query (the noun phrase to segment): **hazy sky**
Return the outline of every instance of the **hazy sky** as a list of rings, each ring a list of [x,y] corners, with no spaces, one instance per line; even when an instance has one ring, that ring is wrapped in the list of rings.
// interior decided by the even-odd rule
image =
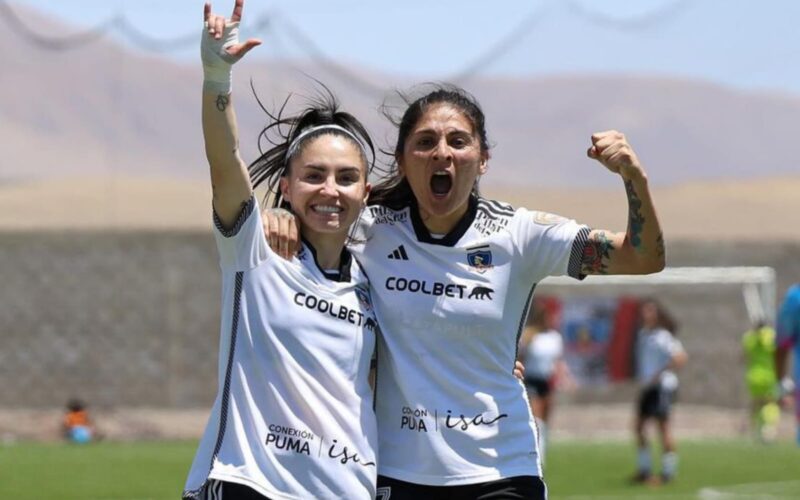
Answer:
[[[245,36],[260,36],[266,44],[256,52],[264,57],[328,57],[343,65],[354,63],[385,72],[405,74],[423,80],[454,78],[458,75],[548,75],[564,73],[623,73],[668,75],[708,80],[746,89],[763,89],[800,94],[800,1],[794,0],[434,0],[367,1],[345,0],[246,0],[243,24]],[[45,11],[78,27],[90,27],[118,15],[149,37],[167,40],[195,34],[201,21],[203,0],[14,0]],[[197,38],[191,38],[165,54],[188,62],[197,56]],[[214,2],[215,10],[229,14],[234,0]]]

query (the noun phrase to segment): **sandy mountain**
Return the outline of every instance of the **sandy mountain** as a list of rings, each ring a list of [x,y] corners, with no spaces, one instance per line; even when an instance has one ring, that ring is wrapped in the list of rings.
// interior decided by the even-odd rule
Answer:
[[[591,132],[615,127],[625,132],[647,166],[668,234],[688,238],[800,239],[796,230],[800,208],[800,169],[795,158],[795,135],[800,118],[799,97],[742,92],[703,82],[651,77],[573,75],[529,80],[476,79],[463,83],[479,98],[487,115],[490,139],[494,145],[489,173],[483,180],[484,192],[500,199],[573,217],[598,227],[621,228],[626,208],[619,181],[585,156]],[[198,64],[182,65],[160,56],[132,51],[109,39],[101,39],[77,49],[64,51],[46,50],[8,30],[0,30],[0,93],[0,133],[3,149],[0,159],[0,228],[20,230],[43,228],[209,228],[209,193],[199,116],[201,72]],[[365,121],[381,146],[391,144],[392,128],[376,110],[393,88],[408,88],[412,80],[358,68],[313,67],[249,57],[236,69],[235,92],[244,158],[256,158],[258,134],[267,120],[250,91],[251,78],[264,105],[274,111],[289,94],[313,95],[313,76],[325,82],[351,111]],[[68,35],[76,30],[27,8],[14,7],[38,33]],[[361,82],[388,90],[384,93],[367,90]]]
[[[528,80],[477,79],[464,83],[482,102],[487,115],[490,138],[495,145],[488,184],[498,183],[531,186],[613,187],[616,181],[584,158],[591,132],[615,127],[626,133],[648,167],[653,184],[664,185],[716,179],[742,179],[799,173],[795,150],[797,125],[800,121],[800,97],[740,92],[709,83],[650,77],[576,75]],[[0,64],[4,69],[0,77],[0,131],[4,145],[0,165],[0,179],[15,180],[70,175],[143,175],[203,177],[206,173],[199,122],[200,64],[182,65],[157,55],[142,55],[106,38],[74,50],[60,51],[45,50],[8,30],[0,30]],[[375,110],[393,87],[407,88],[410,80],[351,67],[343,71],[247,57],[237,69],[235,92],[245,158],[255,158],[257,136],[266,119],[248,88],[251,77],[263,102],[273,110],[291,92],[308,95],[314,89],[309,74],[327,83],[348,107],[370,125],[379,141],[391,139],[390,126]],[[68,34],[76,30],[23,7],[15,7],[29,26],[49,35]],[[388,90],[382,96],[366,91],[351,76]]]

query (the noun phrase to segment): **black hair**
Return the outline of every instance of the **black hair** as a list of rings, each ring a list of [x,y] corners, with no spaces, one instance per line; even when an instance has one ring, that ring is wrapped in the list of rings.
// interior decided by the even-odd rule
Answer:
[[[77,398],[72,398],[67,401],[66,408],[71,412],[76,412],[85,410],[86,404],[81,400]]]
[[[485,116],[476,98],[463,89],[453,84],[441,83],[429,83],[421,87],[428,90],[422,97],[414,98],[408,94],[398,91],[398,95],[406,107],[401,117],[397,118],[390,106],[385,103],[381,109],[383,115],[398,128],[398,136],[394,151],[381,151],[393,158],[386,170],[382,181],[373,187],[368,200],[369,205],[382,205],[395,209],[403,208],[413,197],[413,193],[407,180],[399,171],[397,160],[403,153],[407,139],[413,128],[427,111],[435,105],[446,104],[458,109],[472,124],[473,132],[478,136],[482,153],[488,158],[490,146],[486,131]],[[472,190],[474,196],[479,196],[477,179]]]
[[[269,206],[269,197],[273,207],[290,208],[289,203],[284,199],[280,189],[280,179],[288,175],[291,159],[288,155],[290,147],[300,134],[310,128],[325,125],[336,125],[350,132],[353,136],[334,128],[324,128],[310,133],[301,138],[293,154],[299,154],[311,140],[322,135],[331,134],[345,138],[356,145],[366,166],[365,180],[371,174],[375,163],[375,150],[371,137],[361,122],[349,113],[340,110],[339,102],[330,90],[321,82],[315,81],[319,88],[317,95],[309,98],[307,106],[296,115],[285,116],[287,106],[292,98],[291,94],[284,100],[277,113],[272,113],[261,103],[251,80],[251,88],[261,109],[265,112],[271,121],[258,135],[258,147],[260,156],[248,166],[249,175],[254,188],[265,182],[268,189],[264,199],[264,206]],[[265,144],[269,149],[264,150]]]

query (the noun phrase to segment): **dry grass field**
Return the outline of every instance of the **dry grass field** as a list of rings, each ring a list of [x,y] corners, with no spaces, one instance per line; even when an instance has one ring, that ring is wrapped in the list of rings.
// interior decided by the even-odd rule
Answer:
[[[126,177],[99,177],[0,185],[0,230],[82,229],[202,229],[210,227],[210,188],[208,182],[170,178]],[[654,197],[668,238],[696,240],[800,241],[800,176],[742,181],[707,182],[654,189]],[[483,190],[485,196],[503,200],[516,205],[548,211],[570,217],[593,226],[614,229],[624,229],[626,208],[622,186],[617,190],[565,190],[504,187],[496,184],[486,184]]]

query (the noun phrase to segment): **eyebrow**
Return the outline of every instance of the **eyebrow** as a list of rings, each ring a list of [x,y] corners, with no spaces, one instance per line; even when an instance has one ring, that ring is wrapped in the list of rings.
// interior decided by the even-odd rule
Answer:
[[[432,128],[426,128],[422,129],[416,130],[412,132],[412,135],[433,134],[438,135],[438,131]],[[445,135],[459,134],[463,134],[472,135],[470,131],[458,128],[452,128],[452,129],[445,131]]]
[[[360,173],[359,168],[354,166],[347,166],[340,168],[336,169],[336,173],[352,173],[350,172]],[[301,167],[305,169],[310,169],[319,172],[324,172],[328,170],[328,168],[321,166],[313,164],[308,164]]]

